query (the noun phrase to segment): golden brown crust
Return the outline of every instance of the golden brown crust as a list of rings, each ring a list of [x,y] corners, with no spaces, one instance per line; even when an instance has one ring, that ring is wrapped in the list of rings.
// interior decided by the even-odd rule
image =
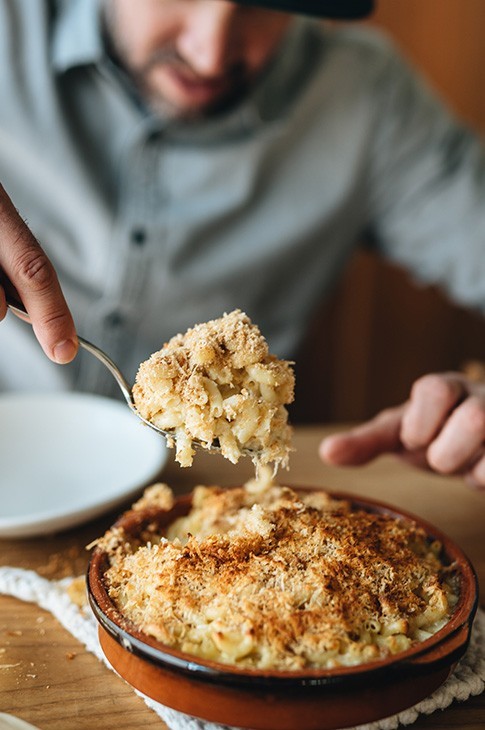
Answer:
[[[247,667],[289,670],[363,663],[401,650],[430,635],[447,620],[455,596],[439,558],[437,545],[430,545],[423,530],[411,522],[349,508],[349,503],[332,500],[323,492],[298,493],[289,488],[252,482],[242,488],[227,490],[216,487],[197,487],[190,515],[175,522],[164,536],[144,547],[123,549],[120,539],[111,553],[111,566],[106,575],[109,594],[124,615],[141,630],[163,642],[200,656]]]

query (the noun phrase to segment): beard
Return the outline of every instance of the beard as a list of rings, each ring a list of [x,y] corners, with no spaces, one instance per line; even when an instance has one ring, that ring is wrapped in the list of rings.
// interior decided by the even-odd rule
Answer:
[[[255,81],[242,63],[233,64],[224,70],[223,84],[224,90],[215,96],[210,102],[193,108],[183,109],[173,103],[162,94],[153,81],[153,77],[157,70],[166,68],[189,79],[204,81],[173,47],[169,46],[155,50],[146,62],[140,67],[129,66],[125,61],[124,67],[137,93],[147,106],[158,116],[164,119],[170,119],[190,122],[217,116],[229,111],[238,105],[249,93]]]
[[[111,2],[106,0],[102,18],[104,39],[108,54],[114,63],[123,71],[139,99],[155,114],[165,120],[196,121],[222,114],[237,106],[249,93],[254,83],[254,76],[243,62],[230,64],[224,71],[222,82],[223,89],[220,94],[216,94],[210,102],[189,108],[180,107],[165,96],[152,79],[158,70],[168,69],[189,79],[205,81],[179,53],[173,44],[168,43],[154,50],[143,64],[137,65],[131,62],[128,47],[121,34],[117,32],[116,16]]]

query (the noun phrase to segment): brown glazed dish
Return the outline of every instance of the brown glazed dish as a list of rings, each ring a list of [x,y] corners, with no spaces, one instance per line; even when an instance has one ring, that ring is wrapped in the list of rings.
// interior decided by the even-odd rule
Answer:
[[[173,709],[210,721],[253,730],[332,730],[370,722],[395,714],[427,697],[445,681],[467,649],[478,599],[477,579],[469,560],[452,540],[428,523],[415,516],[379,502],[341,493],[330,493],[334,498],[351,500],[352,507],[412,520],[425,529],[430,539],[442,541],[444,563],[455,563],[460,585],[460,599],[452,616],[446,625],[430,638],[407,650],[382,660],[356,666],[288,672],[244,669],[202,659],[173,649],[140,632],[120,615],[107,593],[103,579],[108,557],[99,547],[94,549],[88,570],[88,591],[91,606],[98,621],[101,646],[111,665],[127,682],[147,696]],[[156,523],[162,528],[190,510],[191,495],[183,495],[170,511],[154,510],[128,511],[115,523],[134,536],[149,523]]]

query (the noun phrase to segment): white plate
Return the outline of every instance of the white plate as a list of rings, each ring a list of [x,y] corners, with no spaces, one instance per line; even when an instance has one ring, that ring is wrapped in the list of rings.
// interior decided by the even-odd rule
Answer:
[[[39,394],[4,394],[0,398],[0,537],[23,537],[43,534],[67,528],[88,520],[117,505],[155,478],[165,464],[167,451],[164,439],[142,424],[125,404],[103,397],[77,393]]]

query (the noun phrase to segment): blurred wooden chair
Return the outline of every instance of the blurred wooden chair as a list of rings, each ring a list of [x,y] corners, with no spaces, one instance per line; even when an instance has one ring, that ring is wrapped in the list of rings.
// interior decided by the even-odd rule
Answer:
[[[365,250],[356,254],[334,294],[322,307],[311,324],[304,343],[296,358],[296,397],[291,412],[292,419],[299,423],[360,421],[369,418],[381,409],[404,401],[414,380],[428,372],[468,369],[478,375],[481,363],[485,363],[485,319],[482,315],[454,305],[436,287],[420,287],[412,282],[405,271],[380,260],[373,252]]]
[[[370,251],[361,251],[354,257],[342,282],[331,299],[325,303],[312,324],[297,360],[297,397],[292,411],[294,420],[301,422],[350,421],[368,418],[382,408],[400,402],[406,398],[413,380],[427,372],[461,368],[466,361],[485,362],[485,322],[482,316],[451,305],[436,288],[421,288],[414,285],[403,271],[379,260]],[[391,0],[377,0],[375,13],[368,22],[387,31],[441,95],[463,119],[478,130],[485,131],[485,95],[483,89],[485,2],[481,0],[406,0],[405,4]]]

